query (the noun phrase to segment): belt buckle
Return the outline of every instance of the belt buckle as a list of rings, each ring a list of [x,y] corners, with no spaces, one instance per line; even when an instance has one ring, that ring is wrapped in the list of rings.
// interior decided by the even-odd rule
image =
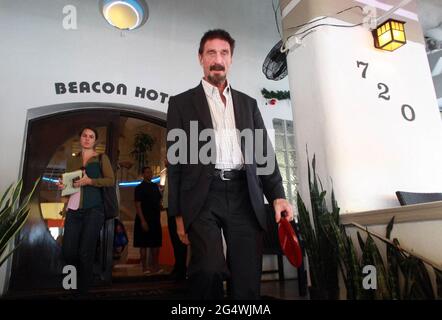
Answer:
[[[228,171],[230,170],[221,169],[220,176],[221,180],[226,181],[230,181],[231,179],[226,178],[225,179],[224,174],[227,170]]]

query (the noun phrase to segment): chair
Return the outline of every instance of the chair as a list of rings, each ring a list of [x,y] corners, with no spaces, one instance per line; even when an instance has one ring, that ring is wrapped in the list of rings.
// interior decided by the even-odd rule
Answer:
[[[399,201],[399,202],[402,206],[423,203],[439,201],[442,201],[442,193],[418,193],[414,192],[396,191],[396,195]]]

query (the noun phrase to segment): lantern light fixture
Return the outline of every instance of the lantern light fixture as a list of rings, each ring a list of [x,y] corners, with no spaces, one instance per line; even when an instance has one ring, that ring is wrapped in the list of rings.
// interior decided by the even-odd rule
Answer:
[[[372,31],[374,39],[374,43],[376,48],[389,51],[393,51],[406,44],[406,40],[405,27],[404,29],[405,22],[393,19],[389,19]]]
[[[389,51],[393,51],[401,47],[406,43],[405,23],[406,22],[390,18],[389,17],[394,14],[397,10],[403,7],[413,0],[403,0],[379,17],[373,19],[373,21],[375,28],[372,29],[372,33],[374,38],[374,44],[376,48]]]

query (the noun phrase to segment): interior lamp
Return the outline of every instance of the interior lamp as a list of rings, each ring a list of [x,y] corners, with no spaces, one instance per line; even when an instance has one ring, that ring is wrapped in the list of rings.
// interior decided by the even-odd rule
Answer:
[[[373,30],[374,43],[376,48],[389,51],[393,51],[406,44],[406,40],[405,27],[404,29],[405,22],[393,19],[389,19],[383,23]]]
[[[101,0],[100,3],[100,8],[103,15],[107,22],[113,26],[119,29],[124,30],[132,30],[138,28],[146,22],[148,15],[148,8],[145,0]]]

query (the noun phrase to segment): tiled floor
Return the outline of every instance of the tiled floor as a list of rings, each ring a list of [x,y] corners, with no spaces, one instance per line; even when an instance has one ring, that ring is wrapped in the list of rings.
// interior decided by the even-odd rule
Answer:
[[[143,274],[139,264],[129,264],[116,266],[113,271],[112,286],[95,287],[91,289],[91,294],[86,298],[93,300],[188,300],[188,290],[187,281],[175,282],[169,278],[170,267],[163,265],[164,272],[153,274]],[[298,284],[298,280],[272,281],[261,281],[261,295],[264,300],[272,300],[276,299],[289,300],[304,300],[308,297],[301,297],[299,293]],[[56,289],[36,292],[23,292],[20,294],[9,295],[8,299],[49,299],[62,300],[77,299],[70,292],[63,290],[54,290]]]
[[[263,281],[261,284],[261,296],[265,299],[266,297],[279,299],[286,300],[307,300],[309,296],[300,296],[298,286],[298,280],[286,280],[284,281]]]
[[[139,265],[121,265],[114,269],[113,274],[114,283],[113,287],[116,287],[117,282],[120,289],[124,289],[124,283],[131,283],[130,287],[134,289],[137,287],[143,288],[148,286],[143,279],[153,284],[156,280],[166,282],[168,281],[167,275],[170,271],[168,266],[162,266],[164,272],[157,274],[148,274],[150,275],[143,274]],[[292,280],[278,281],[262,281],[261,286],[261,294],[263,298],[290,300],[304,300],[308,298],[305,296],[303,297],[299,295],[298,281],[293,279]],[[139,285],[135,284],[139,281]],[[172,288],[173,284],[171,284]]]
[[[123,265],[118,265],[113,268],[112,274],[113,278],[130,277],[149,276],[154,274],[145,274],[142,271],[141,265],[139,264],[121,264]],[[171,272],[171,266],[165,265],[161,265],[160,268],[162,271],[158,273],[154,273],[156,274],[155,275],[163,274],[167,274]]]
[[[124,291],[124,283],[131,283],[130,287],[134,289],[138,287],[143,288],[149,285],[144,282],[146,281],[151,284],[153,284],[157,281],[168,281],[167,274],[171,271],[171,267],[166,265],[162,265],[163,272],[155,274],[143,274],[140,264],[126,264],[124,265],[117,265],[113,270],[114,287]],[[262,281],[261,286],[261,294],[263,298],[290,300],[304,300],[308,298],[300,296],[298,285],[298,281],[294,279],[290,280],[280,281],[277,280],[273,281]],[[135,283],[139,282],[139,286]],[[170,287],[174,287],[172,283]]]

